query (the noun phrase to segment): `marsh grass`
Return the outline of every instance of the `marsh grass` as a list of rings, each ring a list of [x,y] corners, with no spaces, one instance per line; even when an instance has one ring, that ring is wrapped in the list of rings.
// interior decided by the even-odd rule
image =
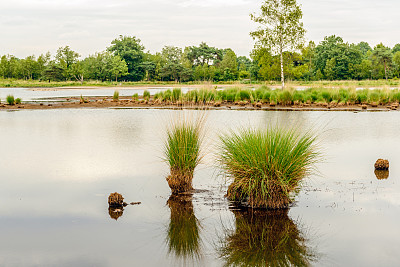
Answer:
[[[310,266],[311,262],[315,261],[317,256],[312,250],[306,246],[306,240],[294,222],[287,216],[288,210],[271,211],[257,210],[248,209],[250,210],[237,210],[233,211],[235,218],[235,230],[226,229],[226,234],[221,240],[222,245],[219,249],[219,254],[221,258],[225,260],[225,266]]]
[[[199,232],[200,224],[194,212],[191,195],[172,195],[167,202],[171,212],[169,225],[167,231],[167,235],[166,242],[168,246],[168,252],[173,254],[177,257],[186,259],[187,258],[199,258],[201,249],[201,241]]]
[[[298,191],[302,180],[311,170],[314,164],[319,158],[319,153],[316,146],[316,137],[309,132],[302,134],[293,128],[292,129],[280,128],[276,126],[265,129],[242,129],[237,132],[232,132],[220,136],[221,145],[219,156],[222,168],[228,176],[234,180],[228,189],[227,196],[230,200],[243,203],[254,208],[259,208],[276,209],[287,208],[292,201],[291,193]]]
[[[114,101],[118,101],[119,99],[119,91],[117,90],[115,90],[113,95],[113,99]]]
[[[164,145],[164,158],[170,167],[170,175],[166,178],[173,194],[187,192],[193,189],[192,184],[194,171],[202,159],[202,153],[201,149],[204,136],[205,113],[197,113],[197,116],[192,113],[186,113],[182,111],[176,117],[172,119],[170,124],[167,128],[167,136]]]
[[[14,105],[15,104],[15,100],[13,95],[7,95],[6,100],[6,102],[10,105]]]
[[[148,90],[144,90],[143,97],[143,99],[148,100],[150,99],[150,92]]]
[[[15,104],[21,104],[22,101],[21,98],[16,98],[15,100]]]

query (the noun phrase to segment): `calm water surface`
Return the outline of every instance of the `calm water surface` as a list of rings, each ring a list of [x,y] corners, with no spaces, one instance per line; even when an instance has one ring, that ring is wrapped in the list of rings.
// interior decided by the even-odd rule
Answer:
[[[208,134],[207,151],[213,151],[219,133],[231,128],[246,126],[262,126],[276,122],[306,129],[312,127],[320,134],[320,146],[324,154],[324,161],[317,166],[318,172],[307,180],[294,206],[288,212],[272,213],[241,211],[229,209],[229,203],[223,198],[226,188],[225,180],[218,175],[213,154],[209,153],[195,175],[194,185],[198,192],[183,199],[170,199],[170,191],[165,179],[169,169],[162,160],[162,143],[165,121],[179,111],[155,110],[26,110],[14,112],[0,111],[0,147],[2,151],[0,161],[0,230],[2,234],[0,245],[0,266],[232,266],[295,265],[330,266],[400,266],[400,184],[397,180],[400,176],[400,112],[371,113],[323,112],[208,111]],[[122,193],[127,202],[142,201],[141,205],[127,207],[121,212],[108,211],[107,196],[114,191]],[[373,165],[377,158],[387,158],[390,162],[390,173],[375,175]]]
[[[167,87],[153,87],[147,88],[143,87],[139,89],[126,89],[110,88],[104,87],[106,88],[84,89],[80,89],[56,88],[58,89],[50,88],[0,88],[0,100],[5,103],[7,95],[12,95],[16,98],[21,98],[23,102],[44,101],[55,101],[59,98],[72,97],[78,97],[82,95],[84,97],[93,97],[97,96],[106,97],[112,97],[115,90],[119,91],[119,96],[133,96],[133,94],[138,93],[138,95],[142,95],[145,90],[149,91],[151,95],[153,95],[158,92],[168,90],[173,88]],[[181,92],[185,93],[190,89],[183,87]]]

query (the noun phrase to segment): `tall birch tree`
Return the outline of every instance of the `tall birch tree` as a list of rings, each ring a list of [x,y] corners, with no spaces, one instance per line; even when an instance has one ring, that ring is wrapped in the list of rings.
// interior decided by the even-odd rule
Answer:
[[[250,14],[252,20],[260,25],[257,30],[250,33],[254,40],[257,40],[256,47],[264,47],[268,49],[273,53],[279,53],[281,66],[281,75],[282,89],[284,88],[285,84],[283,52],[295,49],[304,42],[304,38],[305,30],[301,21],[303,15],[300,4],[299,6],[295,0],[265,0],[261,7],[261,12],[259,15],[255,14]]]

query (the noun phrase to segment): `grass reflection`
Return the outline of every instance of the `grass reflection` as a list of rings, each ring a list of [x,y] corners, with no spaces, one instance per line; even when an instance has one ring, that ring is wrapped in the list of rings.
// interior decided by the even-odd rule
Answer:
[[[247,210],[233,210],[236,218],[235,230],[226,229],[227,233],[222,240],[222,246],[219,251],[220,255],[225,261],[225,266],[309,266],[312,261],[317,258],[307,246],[304,238],[294,222],[288,216],[288,210],[278,210],[270,211],[245,209]]]
[[[189,259],[198,259],[200,256],[201,245],[200,247],[200,237],[199,232],[200,224],[197,218],[195,217],[191,195],[172,195],[167,202],[171,212],[170,222],[167,231],[167,236],[168,254],[174,254],[176,258]]]

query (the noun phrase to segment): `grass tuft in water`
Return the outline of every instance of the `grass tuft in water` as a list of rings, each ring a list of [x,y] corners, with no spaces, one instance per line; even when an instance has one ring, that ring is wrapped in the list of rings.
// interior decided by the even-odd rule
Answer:
[[[15,104],[21,104],[22,101],[21,98],[16,98],[15,100]]]
[[[114,101],[118,101],[119,99],[119,92],[117,89],[115,92],[114,90],[113,99]]]
[[[245,129],[225,135],[220,136],[221,141],[220,158],[223,169],[229,177],[233,178],[233,182],[228,189],[227,196],[230,200],[240,202],[247,202],[248,205],[254,208],[259,208],[276,209],[287,208],[292,201],[290,193],[295,192],[299,189],[302,180],[310,170],[319,157],[315,144],[316,138],[313,134],[307,133],[303,135],[294,129],[287,129],[276,127],[271,127],[265,130],[257,129]]]
[[[145,90],[143,94],[143,98],[146,100],[149,100],[151,95],[150,96],[150,92],[147,90]]]
[[[197,117],[191,117],[183,113],[177,118],[175,118],[167,130],[167,137],[164,146],[164,153],[165,161],[170,165],[170,174],[167,178],[167,181],[171,189],[173,194],[176,194],[189,191],[193,189],[192,186],[193,174],[196,167],[200,162],[202,157],[201,152],[201,146],[203,139],[204,116],[201,115]]]
[[[7,95],[6,100],[6,102],[10,105],[14,105],[15,104],[15,100],[13,95]]]

